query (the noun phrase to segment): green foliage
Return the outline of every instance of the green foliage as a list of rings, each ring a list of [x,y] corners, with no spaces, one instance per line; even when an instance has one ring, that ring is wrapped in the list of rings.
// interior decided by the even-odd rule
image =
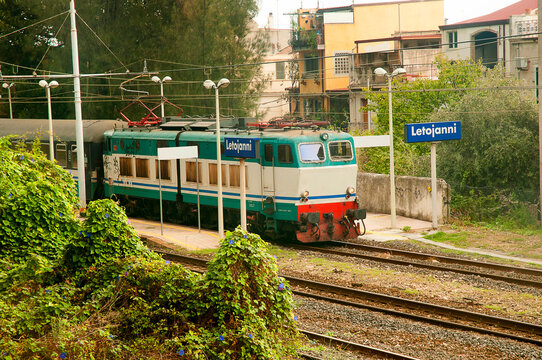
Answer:
[[[469,92],[453,108],[441,110],[430,118],[434,121],[462,121],[462,141],[445,142],[440,145],[438,151],[439,160],[438,165],[438,173],[455,186],[488,187],[499,189],[520,189],[524,192],[531,190],[535,194],[538,187],[538,116],[537,107],[533,92],[529,90],[515,90],[522,85],[519,81],[504,77],[504,70],[497,67],[476,83],[478,90]]]
[[[134,72],[160,72],[160,77],[168,75],[174,79],[165,86],[166,97],[172,102],[182,107],[186,114],[208,115],[214,108],[214,96],[204,98],[200,95],[215,95],[201,85],[207,79],[229,78],[232,82],[227,89],[221,90],[221,112],[246,117],[256,108],[256,100],[264,84],[260,65],[239,67],[235,64],[260,64],[268,43],[267,35],[251,33],[250,24],[258,10],[257,0],[244,0],[233,2],[229,0],[178,0],[123,1],[95,0],[76,2],[80,65],[81,73],[123,73],[127,70]],[[37,73],[46,72],[72,73],[69,18],[58,16],[69,9],[69,2],[62,0],[6,0],[0,7],[3,19],[0,23],[0,32],[6,34],[26,26],[26,31],[13,33],[0,46],[3,61],[21,66],[2,66],[3,75],[26,72],[22,65],[28,67],[28,74],[39,65]],[[130,103],[132,93],[121,92],[119,85],[130,77],[114,77],[86,78],[81,83],[83,96],[93,97],[95,101],[84,101],[82,107],[86,118],[111,119],[118,117],[118,111]],[[135,81],[124,84],[123,88],[150,92],[150,97],[143,99],[151,106],[160,102],[160,87],[147,77],[141,77]],[[57,99],[53,111],[53,118],[74,118],[74,110],[71,92],[58,90],[52,93]],[[46,117],[47,106],[20,101],[14,104],[14,113],[19,117]],[[17,97],[30,97],[43,98],[43,90],[33,84],[18,83],[12,90]],[[176,115],[179,110],[166,105],[166,115]],[[147,113],[141,107],[134,119],[138,120]],[[60,85],[69,89],[73,85],[64,79]],[[29,26],[44,20],[44,26]],[[2,105],[7,112],[7,103]]]
[[[520,217],[511,221],[518,224],[531,224],[534,218],[526,209],[538,199],[538,131],[537,108],[533,90],[522,90],[522,83],[515,79],[507,78],[503,68],[485,69],[481,64],[464,61],[451,63],[442,58],[437,60],[439,80],[419,80],[403,83],[394,78],[393,109],[394,154],[396,175],[429,176],[429,143],[405,144],[403,139],[405,123],[452,121],[462,121],[462,140],[441,142],[438,147],[437,174],[451,186],[451,207],[453,216],[475,221],[494,221],[510,223],[510,218],[514,214]],[[360,150],[360,170],[368,172],[389,173],[389,155],[387,147]],[[368,95],[372,105],[366,108],[378,112],[376,134],[388,134],[388,101],[387,88]]]
[[[71,270],[83,269],[92,265],[116,258],[122,258],[132,255],[145,253],[146,249],[141,242],[137,233],[129,223],[129,221],[123,209],[116,203],[109,199],[104,199],[90,202],[86,210],[86,218],[78,235],[67,247],[64,255],[65,259],[65,265]]]
[[[79,223],[75,218],[77,198],[75,183],[70,174],[47,159],[39,150],[39,142],[36,142],[31,150],[24,149],[24,143],[11,149],[11,140],[3,137],[0,142],[0,256],[22,261],[29,257],[31,253],[37,253],[49,259],[55,259],[61,252],[66,244],[73,239],[79,228]]]
[[[211,348],[213,358],[224,359],[232,358],[247,359],[263,359],[282,358],[293,351],[293,341],[298,337],[293,314],[293,302],[288,282],[278,276],[278,269],[275,259],[268,254],[268,246],[258,235],[248,233],[238,228],[233,232],[228,232],[226,238],[222,240],[219,252],[209,264],[203,289],[207,299],[205,307],[200,310],[204,318],[212,318],[214,325],[213,333],[201,334],[203,338],[210,338],[213,344]],[[218,340],[221,334],[224,340]]]
[[[438,80],[426,79],[421,79],[413,81],[405,81],[399,77],[392,80],[393,88],[392,98],[395,171],[397,175],[411,175],[418,171],[415,167],[418,157],[429,153],[429,145],[425,143],[411,144],[404,144],[404,125],[408,123],[428,122],[430,115],[444,108],[452,108],[462,97],[467,92],[461,89],[469,88],[485,73],[482,64],[464,60],[456,61],[452,64],[449,60],[441,57],[436,59],[436,65],[439,75]],[[375,135],[389,134],[389,108],[388,91],[387,87],[376,93],[368,93],[369,106],[362,108],[362,111],[373,111],[377,112]],[[371,148],[362,150],[364,160],[360,165],[364,172],[389,173],[389,155],[385,155],[388,149],[377,148]]]
[[[298,335],[294,321],[292,296],[286,281],[278,277],[276,261],[267,252],[267,244],[257,236],[237,229],[223,240],[217,254],[210,264],[208,273],[201,275],[159,258],[151,253],[96,262],[76,274],[60,265],[55,267],[46,259],[36,256],[24,265],[15,265],[4,261],[0,261],[0,348],[14,358],[57,358],[63,351],[69,358],[86,359],[122,359],[133,358],[158,359],[176,357],[180,354],[190,359],[287,359],[295,353]],[[113,231],[107,226],[102,226],[96,233]],[[89,205],[89,220],[100,206],[93,209]]]
[[[472,189],[467,192],[455,191],[451,199],[450,206],[452,216],[459,219],[467,221],[471,221],[479,223],[490,222],[502,229],[532,228],[537,226],[537,221],[536,212],[529,210],[529,205],[518,199],[513,192],[501,190],[494,190],[487,194],[479,190]]]

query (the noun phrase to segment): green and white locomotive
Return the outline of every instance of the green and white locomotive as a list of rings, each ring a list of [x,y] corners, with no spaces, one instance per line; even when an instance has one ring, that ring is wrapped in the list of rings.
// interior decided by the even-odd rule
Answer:
[[[286,236],[295,235],[298,240],[304,242],[335,240],[355,237],[360,234],[360,223],[365,217],[365,211],[358,208],[355,191],[357,168],[352,137],[346,133],[316,128],[300,128],[290,127],[276,128],[250,127],[242,118],[221,120],[221,166],[225,227],[234,227],[239,224],[241,191],[240,186],[240,160],[224,156],[224,138],[229,137],[258,139],[259,147],[256,158],[246,159],[246,191],[248,224],[251,231],[269,235]],[[218,201],[216,132],[214,119],[165,118],[161,125],[150,127],[134,127],[109,130],[104,133],[104,191],[106,196],[115,196],[121,199],[129,211],[157,212],[160,194],[158,180],[160,171],[162,193],[167,215],[184,223],[196,222],[198,197],[201,205],[201,217],[208,226],[216,226]],[[158,160],[158,147],[198,146],[198,159]]]

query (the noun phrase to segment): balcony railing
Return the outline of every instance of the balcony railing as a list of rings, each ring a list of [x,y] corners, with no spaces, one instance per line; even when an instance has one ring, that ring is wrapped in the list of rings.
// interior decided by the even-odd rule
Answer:
[[[365,88],[372,87],[383,87],[387,85],[387,81],[385,77],[380,76],[376,76],[372,73],[371,68],[363,68],[357,67],[350,70],[350,88],[355,89]]]
[[[316,30],[308,30],[301,29],[292,32],[291,43],[292,49],[293,51],[312,50],[321,49],[322,45],[324,45],[324,36],[320,31]]]

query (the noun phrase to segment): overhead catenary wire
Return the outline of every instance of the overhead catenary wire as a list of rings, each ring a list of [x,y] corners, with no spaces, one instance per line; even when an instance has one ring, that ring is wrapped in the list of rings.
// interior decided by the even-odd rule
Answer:
[[[168,72],[210,69],[228,69],[239,68],[244,71],[243,67],[254,66],[259,66],[267,64],[288,63],[304,61],[304,59],[297,59],[270,61],[239,64],[233,64],[212,66],[208,65],[200,66],[193,64],[178,63],[171,61],[166,61],[154,59],[147,59],[150,61],[188,66],[188,68],[172,69],[164,69],[159,72]],[[287,94],[286,97],[297,97],[320,96],[337,97],[346,95],[350,93],[349,91],[340,91],[331,93],[319,93]],[[422,90],[418,89],[414,90],[393,90],[394,93],[407,92],[446,91],[469,91],[480,90],[478,87],[471,89],[428,89]],[[232,99],[247,95],[242,93],[232,94],[225,93],[222,95],[224,99]],[[232,83],[246,83],[250,84],[254,82],[254,78],[246,78],[244,79],[232,80]],[[197,98],[193,96],[189,97],[178,96],[178,99],[188,99],[192,100],[197,99],[207,98],[211,95],[204,94]],[[174,82],[178,85],[187,85],[198,84],[202,81],[182,81]],[[406,49],[397,49],[400,50],[409,50],[427,48],[434,48],[435,45],[426,45],[424,46],[414,47]],[[101,39],[97,35],[83,19],[81,19],[85,24],[111,53],[115,56]],[[108,76],[95,77],[108,79],[114,76],[118,76],[117,79],[121,81],[121,74],[112,74]],[[519,36],[510,35],[508,36],[502,36],[495,38],[494,42],[500,39],[519,37]],[[325,81],[336,78],[334,75],[327,77],[320,77],[320,79]],[[108,85],[102,85],[87,84],[87,86],[106,86],[115,87],[118,86],[114,84]],[[339,57],[338,56],[320,56],[315,58],[322,59]],[[476,40],[454,42],[459,44],[476,42]],[[536,87],[522,86],[523,89],[536,89]],[[292,81],[287,79],[283,80],[275,79],[265,81]],[[326,72],[330,71],[334,68],[323,68]],[[425,65],[430,66],[433,64],[415,64],[419,66]],[[448,53],[452,51],[459,51],[460,49],[447,50]],[[450,44],[439,44],[441,48]],[[117,58],[117,59],[127,70],[127,67]],[[369,90],[362,92],[367,93],[376,91]],[[468,64],[464,67],[471,66],[477,66]],[[539,33],[526,34],[529,35],[534,35]],[[520,90],[521,88],[517,86],[516,90]],[[105,100],[107,97],[101,97]],[[115,102],[120,100],[111,100]],[[521,37],[526,36],[524,33]],[[371,64],[363,64],[368,66]],[[131,64],[136,64],[136,61]],[[269,96],[264,94],[264,97]],[[506,60],[508,62],[513,60]],[[169,98],[174,99],[174,97]]]

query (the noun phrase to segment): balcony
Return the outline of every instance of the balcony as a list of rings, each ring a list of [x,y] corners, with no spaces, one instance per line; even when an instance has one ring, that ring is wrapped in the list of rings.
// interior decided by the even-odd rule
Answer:
[[[350,81],[349,85],[351,89],[357,89],[373,87],[375,88],[379,88],[387,86],[387,81],[385,77],[379,76],[375,76],[373,72],[374,68],[370,67],[355,67],[350,73]]]
[[[324,36],[320,31],[316,30],[306,30],[302,29],[298,30],[292,31],[292,36],[290,41],[292,48],[294,52],[298,51],[317,50],[324,50]]]

